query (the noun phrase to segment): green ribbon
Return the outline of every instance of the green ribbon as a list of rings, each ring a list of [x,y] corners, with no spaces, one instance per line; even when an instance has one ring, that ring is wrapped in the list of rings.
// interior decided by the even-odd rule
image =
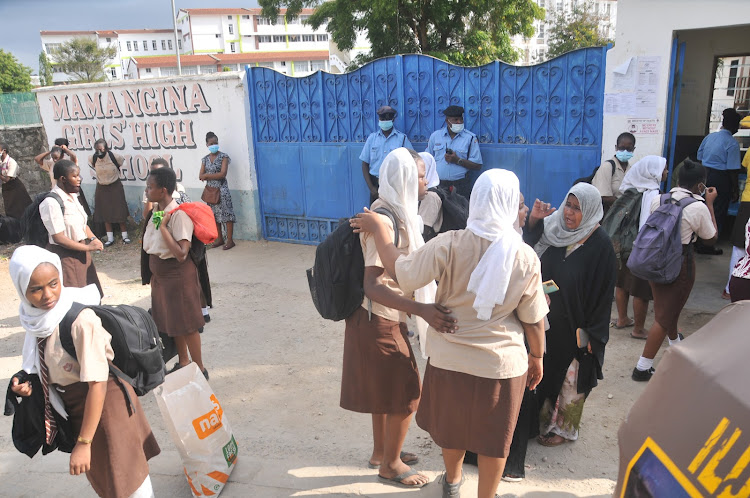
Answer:
[[[165,212],[163,211],[156,211],[152,213],[152,221],[154,225],[157,230],[159,229],[164,217]]]

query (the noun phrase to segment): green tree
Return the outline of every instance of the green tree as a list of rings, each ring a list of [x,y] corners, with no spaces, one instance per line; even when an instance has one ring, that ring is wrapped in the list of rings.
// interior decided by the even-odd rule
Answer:
[[[51,54],[53,62],[57,64],[63,72],[68,74],[74,82],[89,82],[102,81],[106,80],[105,69],[105,64],[115,57],[117,52],[116,47],[99,47],[96,40],[83,37],[76,37],[64,43]]]
[[[511,45],[511,37],[519,33],[530,38],[534,32],[533,21],[544,17],[544,10],[532,0],[370,0],[325,0],[321,3],[317,0],[259,0],[264,15],[275,21],[281,7],[287,7],[286,19],[297,16],[303,8],[317,8],[306,23],[316,29],[327,22],[327,29],[336,45],[344,51],[353,49],[358,32],[366,32],[371,46],[371,53],[357,57],[355,66],[377,58],[406,53],[422,53],[460,64],[479,65],[498,59],[514,63],[520,54]]]
[[[52,66],[44,51],[41,51],[39,57],[39,72],[40,82],[41,86],[51,86],[53,83],[53,71]]]
[[[12,53],[0,49],[0,93],[19,92],[27,92],[32,89],[31,78],[32,69],[20,63]]]
[[[575,6],[570,13],[556,12],[553,16],[549,29],[548,58],[552,58],[576,49],[597,46],[604,46],[614,41],[602,35],[602,24],[609,22],[606,17],[594,11],[591,3],[585,3],[581,6]]]

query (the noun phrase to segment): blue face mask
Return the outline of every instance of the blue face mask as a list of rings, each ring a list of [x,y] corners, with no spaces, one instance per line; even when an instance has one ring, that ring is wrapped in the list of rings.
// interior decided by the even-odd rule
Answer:
[[[633,156],[633,152],[632,152],[625,150],[618,150],[615,155],[615,156],[619,161],[624,163],[629,161]]]
[[[219,150],[219,145],[212,145],[208,146],[209,153],[216,154]]]
[[[464,130],[464,124],[462,123],[458,124],[451,124],[450,127],[451,131],[456,134],[457,134]]]
[[[378,122],[379,126],[383,131],[387,131],[393,128],[393,121],[391,120],[386,120],[384,121],[382,120]]]

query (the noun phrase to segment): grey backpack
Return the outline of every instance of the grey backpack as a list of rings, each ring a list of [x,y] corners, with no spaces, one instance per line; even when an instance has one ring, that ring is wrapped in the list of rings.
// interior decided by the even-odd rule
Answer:
[[[691,196],[676,201],[669,192],[660,196],[660,205],[648,218],[635,239],[627,265],[633,275],[640,278],[654,283],[665,284],[674,282],[679,275],[682,263],[681,221],[683,209],[697,200]]]

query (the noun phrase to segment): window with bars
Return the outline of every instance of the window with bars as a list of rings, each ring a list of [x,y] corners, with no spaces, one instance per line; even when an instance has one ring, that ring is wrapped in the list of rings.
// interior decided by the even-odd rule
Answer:
[[[259,43],[269,43],[272,41],[272,37],[269,35],[258,35],[257,38]]]
[[[270,18],[259,16],[258,15],[257,20],[258,25],[271,25],[271,21]]]
[[[168,48],[171,51],[173,48],[172,40],[167,40]]]
[[[230,35],[234,34],[233,24],[229,24],[228,27],[228,31]]]
[[[328,41],[328,34],[318,34],[317,37],[317,41],[321,42],[322,41]]]
[[[152,40],[152,48],[155,52],[157,49],[157,42],[156,40]]]
[[[273,35],[272,40],[275,43],[284,42],[285,40],[285,36],[283,35]]]
[[[302,35],[302,41],[305,42],[314,42],[315,40],[315,35]]]
[[[138,51],[139,49],[139,45],[137,41],[134,41],[133,44],[133,51]]]
[[[234,43],[230,43],[230,51],[233,53],[237,52],[236,51],[236,44]]]
[[[739,60],[732,60],[730,63],[728,82],[726,94],[728,96],[734,96],[737,84],[737,76],[739,65]]]
[[[161,44],[162,50],[166,50],[166,42],[165,40],[161,40]]]
[[[288,35],[288,41],[291,42],[299,42],[300,40],[300,36],[298,35]]]
[[[148,43],[145,39],[142,43],[143,43],[143,49],[144,51],[148,51]]]

